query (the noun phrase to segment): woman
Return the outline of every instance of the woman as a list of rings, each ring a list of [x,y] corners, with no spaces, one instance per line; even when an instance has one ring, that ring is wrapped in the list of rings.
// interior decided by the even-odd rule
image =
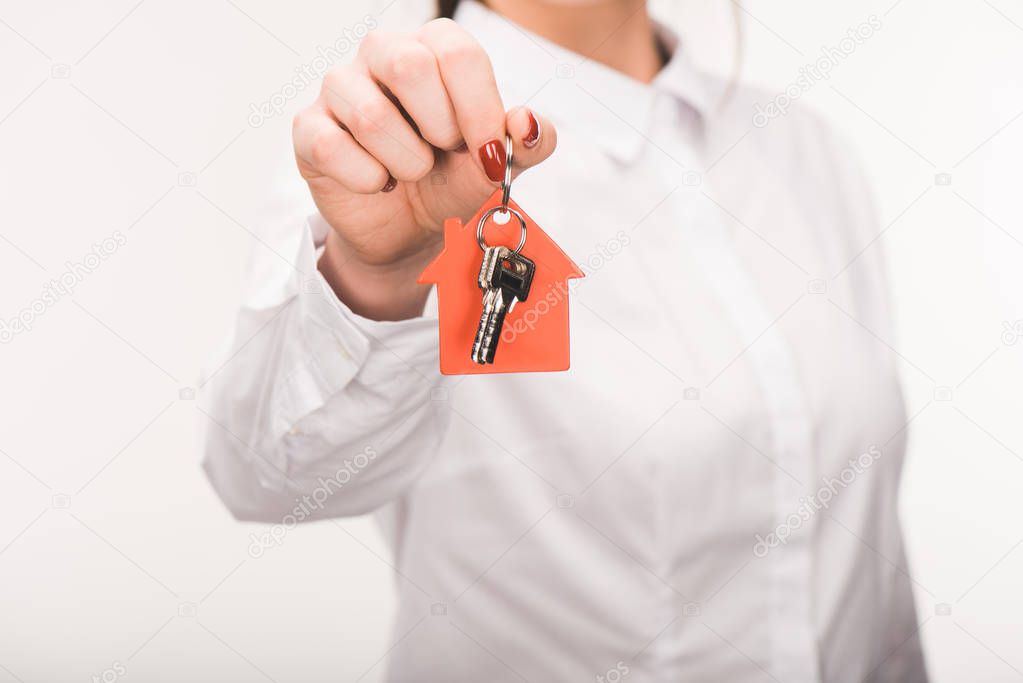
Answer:
[[[239,314],[234,342],[203,396],[211,418],[204,438],[207,473],[237,518],[277,523],[376,512],[392,545],[401,603],[388,663],[390,680],[538,681],[595,680],[678,681],[926,680],[895,504],[907,426],[888,337],[887,290],[866,190],[848,155],[816,118],[796,109],[764,123],[766,95],[697,72],[671,34],[649,18],[642,0],[490,0],[485,4],[463,0],[453,14],[407,34],[369,34],[354,61],[327,74],[318,100],[294,119],[295,155],[319,212],[299,216],[259,271],[259,285]],[[504,176],[506,131],[513,141],[515,174],[514,197],[587,272],[572,294],[572,368],[568,373],[442,377],[438,372],[436,301],[416,277],[439,250],[444,218],[472,216]]]

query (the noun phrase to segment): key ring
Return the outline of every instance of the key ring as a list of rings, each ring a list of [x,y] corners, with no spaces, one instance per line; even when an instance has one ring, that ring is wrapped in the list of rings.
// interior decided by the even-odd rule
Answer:
[[[514,215],[520,223],[520,241],[514,250],[516,254],[520,253],[526,242],[527,230],[525,219],[519,212],[508,205],[510,195],[512,179],[513,145],[511,135],[506,133],[506,148],[507,152],[505,172],[502,184],[502,201],[501,205],[493,207],[485,212],[481,217],[477,225],[476,235],[478,244],[484,252],[488,248],[483,237],[483,229],[488,218],[498,212]]]
[[[481,250],[485,251],[488,247],[483,238],[483,230],[487,219],[495,213],[503,211],[515,216],[518,220],[520,224],[520,238],[518,244],[513,251],[517,254],[520,253],[526,242],[527,230],[525,218],[516,209],[509,207],[503,207],[499,205],[488,209],[481,217],[477,225],[476,236]]]
[[[505,171],[502,186],[502,208],[507,211],[512,182],[512,168],[514,152],[512,138],[510,134],[506,132],[506,149],[507,153]]]

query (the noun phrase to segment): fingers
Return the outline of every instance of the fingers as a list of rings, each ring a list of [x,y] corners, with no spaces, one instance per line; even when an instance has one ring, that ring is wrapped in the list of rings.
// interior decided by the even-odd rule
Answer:
[[[296,119],[296,154],[311,167],[356,193],[376,192],[398,180],[412,182],[425,178],[434,165],[434,148],[451,151],[465,144],[482,180],[497,184],[503,180],[506,163],[505,132],[511,135],[515,150],[514,170],[515,174],[548,158],[557,144],[556,133],[549,121],[523,107],[505,113],[490,61],[480,43],[450,20],[436,20],[425,25],[413,36],[372,33],[363,41],[356,63],[335,68],[326,76],[318,104]]]
[[[403,181],[415,181],[425,176],[433,166],[433,150],[414,130],[395,105],[385,94],[362,65],[354,64],[335,68],[325,78],[321,97],[326,106],[362,147],[385,167],[394,178]]]
[[[409,37],[374,33],[369,34],[360,47],[360,58],[364,60],[372,77],[387,88],[399,101],[401,106],[415,122],[422,137],[432,145],[445,150],[452,150],[463,144],[462,135],[456,120],[452,105],[442,81],[436,57],[432,51],[423,44]]]
[[[548,158],[557,146],[557,134],[553,125],[546,119],[526,107],[516,107],[508,112],[506,120],[507,131],[513,142],[513,173],[516,175],[522,171],[538,164]]]
[[[449,96],[458,126],[476,164],[492,182],[499,182],[503,179],[505,159],[504,139],[505,133],[505,110],[497,87],[489,58],[479,43],[451,20],[439,19],[427,23],[417,33],[418,40],[432,51],[436,58],[441,78]]]
[[[293,127],[293,134],[296,156],[318,174],[328,177],[352,192],[366,194],[378,192],[391,182],[388,170],[359,144],[350,133],[340,128],[330,112],[319,106],[315,105],[296,116]]]

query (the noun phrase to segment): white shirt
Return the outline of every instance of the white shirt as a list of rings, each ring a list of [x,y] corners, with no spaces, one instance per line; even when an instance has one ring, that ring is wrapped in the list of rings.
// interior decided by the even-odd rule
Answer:
[[[868,192],[847,152],[818,120],[797,108],[759,128],[752,124],[754,104],[770,97],[741,87],[721,104],[727,83],[696,71],[680,49],[653,84],[642,84],[530,34],[474,3],[463,3],[456,18],[489,49],[506,105],[527,103],[558,125],[559,148],[552,158],[517,181],[512,195],[587,273],[571,294],[572,368],[564,373],[443,378],[438,371],[436,300],[421,319],[381,323],[356,316],[336,298],[316,270],[317,253],[329,228],[321,217],[295,214],[256,254],[251,292],[238,313],[235,336],[202,390],[206,470],[220,496],[239,518],[279,523],[376,512],[393,547],[400,602],[387,676],[393,681],[786,681],[926,680],[895,503],[907,426],[892,353],[884,271],[880,253]]]

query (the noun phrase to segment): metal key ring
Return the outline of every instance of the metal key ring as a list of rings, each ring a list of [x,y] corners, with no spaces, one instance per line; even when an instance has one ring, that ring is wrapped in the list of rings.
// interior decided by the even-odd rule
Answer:
[[[504,176],[502,184],[502,209],[507,210],[509,201],[512,182],[512,169],[514,154],[512,138],[510,134],[506,132],[506,160]]]
[[[488,247],[483,238],[483,232],[485,224],[488,218],[498,212],[506,212],[515,216],[518,220],[520,224],[520,239],[518,244],[514,250],[516,254],[520,253],[526,242],[527,232],[527,228],[525,219],[516,209],[509,207],[496,206],[487,210],[481,217],[477,225],[476,235],[478,244],[482,250],[486,251]]]

